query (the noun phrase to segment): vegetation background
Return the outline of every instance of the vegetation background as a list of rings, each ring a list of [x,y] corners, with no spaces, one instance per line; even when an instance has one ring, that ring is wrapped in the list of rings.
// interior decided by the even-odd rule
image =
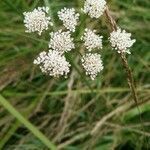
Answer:
[[[54,29],[51,29],[40,37],[35,34],[28,34],[24,32],[23,15],[23,11],[30,11],[39,6],[46,6],[50,7],[50,13],[55,23],[54,30],[61,28],[62,24],[58,19],[56,15],[58,10],[64,7],[75,7],[79,13],[83,4],[83,0],[0,0],[0,105],[0,150],[38,150],[55,149],[52,143],[58,146],[57,149],[74,150],[143,150],[150,149],[150,81],[149,72],[150,68],[149,64],[150,56],[150,34],[150,13],[148,12],[150,8],[150,0],[118,0],[108,1],[108,5],[112,11],[111,13],[117,21],[119,26],[134,34],[133,36],[137,41],[131,50],[132,54],[128,56],[129,65],[132,68],[138,94],[139,106],[141,112],[142,120],[140,118],[140,114],[133,100],[127,84],[125,72],[118,54],[112,50],[107,39],[109,32],[107,28],[107,23],[104,16],[98,20],[92,19],[81,13],[81,21],[75,34],[76,40],[82,35],[85,27],[96,28],[98,32],[104,36],[104,48],[100,52],[104,61],[105,69],[93,82],[89,78],[85,76],[78,60],[79,58],[78,51],[82,51],[83,47],[79,47],[66,56],[73,66],[71,73],[67,79],[62,78],[58,79],[51,78],[42,74],[39,69],[33,65],[33,60],[41,50],[48,50],[49,32]],[[90,133],[98,121],[102,121],[102,126],[97,130],[97,134],[91,135]]]

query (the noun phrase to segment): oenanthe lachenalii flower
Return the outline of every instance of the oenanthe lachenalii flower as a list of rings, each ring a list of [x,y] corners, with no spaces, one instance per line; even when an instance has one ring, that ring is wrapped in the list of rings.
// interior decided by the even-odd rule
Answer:
[[[61,54],[64,54],[62,53],[70,51],[75,48],[75,46],[73,42],[73,38],[71,38],[71,35],[69,31],[65,32],[64,32],[61,30],[60,30],[56,32],[52,32],[50,33],[51,37],[49,44],[49,48],[50,48],[57,51]]]
[[[103,66],[101,58],[101,55],[96,53],[92,54],[93,53],[88,53],[84,55],[81,59],[82,65],[86,72],[86,75],[89,75],[92,80],[94,80],[98,73],[102,71],[100,70],[103,70],[104,67]]]
[[[56,77],[63,76],[67,76],[67,75],[70,71],[70,66],[69,62],[67,62],[65,57],[60,55],[58,51],[50,50],[47,52],[44,51],[40,53],[38,57],[34,60],[34,64],[38,65],[43,73],[48,74],[50,76]]]
[[[118,53],[126,53],[131,54],[130,50],[129,49],[135,42],[136,40],[135,39],[131,39],[131,33],[127,33],[124,29],[123,31],[119,28],[118,27],[117,31],[112,31],[114,32],[110,33],[110,35],[109,39],[111,43],[111,45],[114,49],[118,51]]]
[[[84,42],[84,46],[85,46],[87,50],[91,51],[93,49],[97,49],[95,48],[99,49],[102,49],[102,40],[103,36],[96,35],[96,30],[91,30],[86,28],[84,34],[81,38],[81,40],[85,41]]]
[[[76,13],[74,8],[65,8],[67,7],[64,8],[59,11],[58,12],[58,16],[61,21],[63,21],[63,25],[69,30],[72,32],[75,32],[75,29],[77,25],[79,18],[79,13]]]
[[[35,8],[32,12],[25,12],[23,13],[24,17],[24,22],[26,29],[27,27],[26,32],[38,32],[39,35],[42,35],[40,34],[44,31],[42,30],[47,30],[49,25],[51,25],[52,27],[53,23],[52,24],[51,19],[48,15],[48,12],[49,8],[47,7],[37,7],[39,8]]]
[[[91,18],[98,18],[102,15],[103,15],[104,12],[106,7],[106,1],[104,0],[85,0],[84,7],[83,9],[82,9],[84,13],[88,14]]]

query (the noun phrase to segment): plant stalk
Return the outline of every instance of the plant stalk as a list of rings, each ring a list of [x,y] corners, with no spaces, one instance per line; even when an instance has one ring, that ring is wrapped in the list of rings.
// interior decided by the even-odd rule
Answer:
[[[134,80],[131,69],[130,68],[128,64],[127,58],[126,57],[124,53],[120,53],[120,58],[121,56],[122,63],[125,69],[127,76],[128,85],[131,90],[132,95],[135,102],[138,108],[138,101],[137,94],[135,89],[136,89],[135,87]],[[107,5],[105,12],[106,19],[107,19],[110,25],[112,31],[116,31],[117,29],[117,25],[115,21],[111,15],[109,9]]]

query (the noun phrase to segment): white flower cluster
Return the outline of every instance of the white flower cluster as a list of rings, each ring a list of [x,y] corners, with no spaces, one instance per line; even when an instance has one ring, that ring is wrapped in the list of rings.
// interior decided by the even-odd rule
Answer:
[[[49,52],[47,53],[44,51],[40,53],[38,57],[34,60],[34,64],[39,65],[42,72],[47,74],[51,76],[57,77],[65,75],[66,77],[70,70],[70,68],[69,70],[70,65],[66,60],[66,58],[65,57],[60,55],[58,52],[58,51],[49,50]]]
[[[93,30],[93,31],[89,29],[86,28],[84,34],[81,38],[81,40],[85,41],[84,42],[84,45],[86,48],[87,49],[90,51],[93,49],[97,48],[98,49],[102,49],[102,40],[103,36],[99,36],[95,34],[96,30]]]
[[[85,0],[83,11],[83,12],[88,14],[91,18],[98,18],[104,13],[106,6],[106,1],[104,0]]]
[[[131,33],[127,33],[124,29],[122,32],[120,28],[118,28],[117,31],[113,31],[110,35],[110,39],[109,37],[112,47],[116,49],[118,52],[119,53],[121,52],[130,54],[130,52],[128,48],[129,48],[134,44],[136,40],[134,38],[132,41],[131,37]]]
[[[47,7],[38,7],[36,10],[36,8],[31,12],[26,12],[22,13],[24,14],[24,23],[26,28],[27,28],[26,32],[38,32],[38,33],[40,36],[43,30],[47,30],[49,25],[53,26],[51,25],[53,25],[51,21],[51,19],[52,18],[48,17],[47,16],[49,8]]]
[[[86,75],[89,75],[92,80],[94,80],[99,72],[102,70],[103,70],[103,66],[101,58],[101,55],[96,53],[92,54],[93,53],[88,53],[84,55],[81,59],[82,65],[86,72]],[[97,48],[98,49],[102,49],[102,38],[104,37],[96,35],[96,30],[87,29],[86,27],[84,34],[80,39],[84,41],[84,45],[88,51],[90,51]]]
[[[63,21],[64,26],[69,30],[73,32],[75,32],[75,27],[77,26],[77,22],[79,19],[79,13],[75,13],[75,9],[74,8],[68,9],[66,7],[64,8],[59,11],[58,12],[58,16],[61,21]]]
[[[102,70],[103,70],[104,67],[103,66],[101,58],[101,55],[96,53],[95,54],[89,53],[87,54],[86,54],[83,56],[81,60],[83,68],[85,69],[87,75],[89,75],[92,80],[94,80],[98,73]]]
[[[75,32],[76,27],[79,19],[79,13],[76,13],[74,8],[70,8],[70,9],[65,7],[58,12],[58,18],[62,21],[64,25],[69,31],[62,31],[62,29],[55,32],[50,33],[51,39],[50,37],[49,46],[50,50],[48,52],[42,51],[34,61],[34,64],[38,65],[43,73],[45,73],[51,76],[57,77],[65,75],[66,76],[70,71],[70,64],[66,60],[64,53],[70,51],[75,48],[74,40],[71,36],[71,32]],[[48,7],[39,7],[31,12],[24,12],[24,19],[25,27],[27,28],[26,32],[37,32],[40,36],[43,30],[47,30],[49,25],[53,25],[51,21],[51,18],[47,16],[49,9]],[[120,54],[121,52],[130,54],[129,48],[133,45],[136,40],[131,38],[131,33],[128,33],[124,30],[119,29],[118,27],[117,31],[113,31],[110,35],[109,39],[112,46],[115,50],[116,49]],[[101,59],[101,55],[96,53],[87,53],[81,57],[81,62],[83,67],[87,75],[89,75],[93,81],[97,75],[104,67]],[[93,30],[86,28],[83,35],[81,39],[84,43],[84,45],[88,51],[92,51],[94,49],[102,49],[102,40],[103,36],[96,35],[96,30]],[[98,18],[104,13],[106,6],[106,0],[85,0],[83,12],[88,14],[92,18]]]
[[[71,38],[71,35],[69,31],[65,32],[61,31],[63,30],[58,30],[60,31],[50,33],[51,37],[49,44],[49,48],[53,48],[52,49],[57,51],[61,54],[64,54],[62,53],[70,51],[75,48],[75,46],[73,42],[73,38]]]

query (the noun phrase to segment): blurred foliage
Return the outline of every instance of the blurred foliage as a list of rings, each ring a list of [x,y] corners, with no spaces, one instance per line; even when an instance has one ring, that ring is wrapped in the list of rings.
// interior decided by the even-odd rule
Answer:
[[[45,5],[50,7],[50,13],[55,23],[54,30],[63,27],[57,16],[57,11],[64,7],[75,7],[79,13],[80,9],[83,5],[83,0],[17,0],[0,0],[0,94],[12,104],[12,106],[41,131],[45,136],[56,144],[60,149],[73,150],[113,150],[143,150],[150,149],[150,83],[149,73],[150,47],[150,14],[149,12],[150,4],[149,0],[114,0],[108,2],[112,14],[117,21],[118,25],[130,32],[137,41],[131,50],[132,54],[128,58],[129,64],[132,69],[136,84],[142,120],[135,104],[121,114],[116,113],[106,121],[96,136],[88,135],[99,120],[119,107],[126,105],[133,101],[126,79],[126,75],[122,65],[118,54],[112,50],[107,39],[109,32],[107,28],[107,23],[104,16],[99,19],[101,20],[91,19],[87,15],[81,14],[81,19],[77,30],[74,34],[77,41],[82,34],[85,27],[97,29],[99,33],[104,36],[104,48],[100,52],[104,62],[105,70],[93,81],[84,75],[84,72],[80,66],[79,55],[78,51],[83,52],[83,47],[79,47],[67,55],[67,58],[73,66],[70,76],[66,79],[62,78],[58,79],[51,78],[42,74],[39,69],[34,66],[32,62],[35,57],[40,51],[48,49],[49,33],[54,29],[50,29],[40,37],[35,34],[28,34],[24,32],[23,17],[22,12],[29,11],[36,7]],[[12,113],[11,116],[4,107],[0,106],[0,149],[9,150],[43,150],[48,149],[31,131],[27,130],[26,125],[19,122]]]

